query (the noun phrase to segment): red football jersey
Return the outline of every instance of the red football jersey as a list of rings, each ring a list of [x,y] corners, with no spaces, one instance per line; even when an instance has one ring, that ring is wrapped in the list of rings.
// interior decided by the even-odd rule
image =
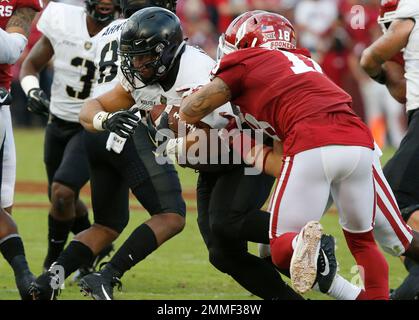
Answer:
[[[252,127],[264,129],[266,133],[283,141],[285,155],[293,155],[299,152],[313,148],[328,145],[356,145],[374,148],[372,136],[368,128],[350,107],[352,98],[323,74],[319,65],[308,57],[302,50],[284,51],[259,48],[251,48],[237,51],[224,56],[214,71],[214,75],[221,78],[230,88],[232,95],[232,102],[239,106],[244,115],[246,120]]]
[[[17,9],[26,7],[31,8],[37,11],[41,11],[43,7],[43,3],[42,0],[0,0],[0,26],[4,31],[10,18]],[[0,64],[0,86],[10,89],[10,85],[12,78],[11,70],[11,66],[6,64]]]

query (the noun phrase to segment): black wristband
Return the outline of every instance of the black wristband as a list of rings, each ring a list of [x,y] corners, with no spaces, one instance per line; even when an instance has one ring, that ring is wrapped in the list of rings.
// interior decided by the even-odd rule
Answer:
[[[386,84],[386,74],[384,70],[382,68],[379,73],[375,76],[371,76],[372,79],[377,82],[381,84]]]

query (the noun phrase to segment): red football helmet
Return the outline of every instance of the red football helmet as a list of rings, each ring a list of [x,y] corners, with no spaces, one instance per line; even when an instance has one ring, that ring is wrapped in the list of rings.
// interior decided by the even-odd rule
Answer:
[[[381,0],[380,10],[380,14],[377,21],[381,27],[383,32],[386,32],[389,26],[394,19],[395,13],[399,3],[399,0]]]
[[[284,16],[274,13],[264,12],[266,13],[260,13],[249,18],[240,26],[237,32],[235,46],[239,49],[254,47],[263,47],[271,49],[295,49],[297,40],[296,39],[295,31],[293,25]]]
[[[243,13],[234,19],[230,24],[225,32],[219,38],[219,42],[217,50],[217,59],[220,59],[223,55],[228,54],[238,49],[235,45],[236,41],[236,35],[238,30],[243,23],[249,18],[257,14],[264,13],[267,11],[259,10],[254,10]]]

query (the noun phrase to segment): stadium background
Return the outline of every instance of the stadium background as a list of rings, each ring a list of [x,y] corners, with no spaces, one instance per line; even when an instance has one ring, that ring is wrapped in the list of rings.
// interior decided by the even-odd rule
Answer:
[[[406,122],[402,106],[398,106],[396,117],[400,132],[395,134],[386,130],[386,113],[375,114],[374,120],[368,117],[370,104],[362,96],[362,88],[370,81],[360,69],[358,61],[363,49],[381,33],[376,22],[380,0],[179,0],[177,10],[190,43],[200,46],[215,58],[219,34],[224,30],[235,16],[246,10],[261,9],[282,13],[294,23],[301,45],[309,48],[313,56],[321,65],[328,76],[352,95],[354,110],[370,125],[376,140],[384,149],[383,164],[391,156],[400,141],[396,137],[403,133]],[[123,278],[123,290],[115,294],[115,299],[256,299],[228,276],[219,272],[208,263],[207,253],[196,223],[195,187],[196,175],[193,170],[179,168],[183,189],[188,211],[185,230],[131,270]],[[48,205],[46,177],[43,161],[43,130],[46,120],[26,111],[24,95],[17,80],[12,85],[13,102],[12,111],[17,152],[17,177],[14,215],[24,242],[30,266],[34,273],[40,274],[47,243],[47,217]],[[332,208],[322,220],[326,230],[337,238],[337,253],[341,274],[359,285],[359,276],[355,271],[355,263],[346,246],[342,232],[338,225],[336,210]],[[15,287],[12,271],[4,260],[0,258],[0,299],[18,299],[18,293]],[[136,226],[146,219],[147,213],[132,198],[130,223],[116,243],[118,247]],[[390,287],[394,288],[402,282],[407,272],[398,259],[387,255],[390,267]],[[71,276],[60,299],[82,299],[77,286],[71,285]],[[49,68],[41,74],[41,85],[48,93],[53,71]],[[363,18],[361,29],[353,29],[353,23],[356,14],[361,14]],[[38,40],[40,34],[33,26],[29,48]],[[82,192],[83,200],[90,204],[88,185]],[[316,299],[325,299],[324,295],[310,293],[306,297]],[[19,72],[20,62],[13,68],[16,80]],[[249,244],[251,252],[257,253],[257,245]],[[83,1],[73,0],[72,4],[83,5]]]

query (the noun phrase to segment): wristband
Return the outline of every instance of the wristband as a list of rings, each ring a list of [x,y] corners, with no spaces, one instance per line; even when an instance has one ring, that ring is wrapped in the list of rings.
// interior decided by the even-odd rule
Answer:
[[[40,86],[38,78],[33,75],[28,75],[23,78],[22,79],[20,83],[21,83],[21,86],[26,95],[28,95],[29,91],[34,88],[39,88]]]
[[[103,124],[103,123],[107,118],[109,114],[110,113],[103,111],[99,111],[101,112],[96,113],[94,117],[93,118],[93,127],[98,131],[104,131]]]

